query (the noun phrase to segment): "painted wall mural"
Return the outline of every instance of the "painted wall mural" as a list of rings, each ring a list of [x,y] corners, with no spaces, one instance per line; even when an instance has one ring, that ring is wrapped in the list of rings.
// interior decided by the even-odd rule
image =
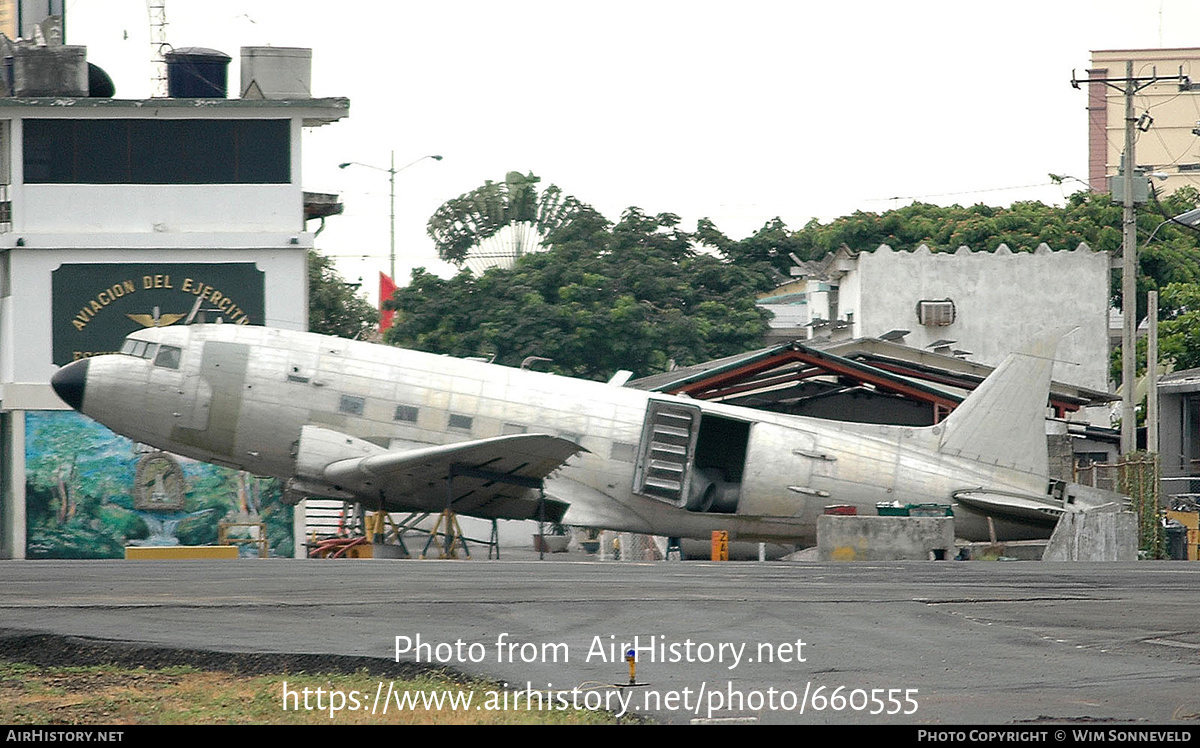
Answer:
[[[281,502],[282,491],[278,481],[170,455],[136,444],[80,414],[69,411],[34,411],[26,413],[26,513],[28,558],[122,558],[126,545],[216,545],[219,521],[226,520],[264,522],[271,554],[288,558],[293,555],[292,507]]]

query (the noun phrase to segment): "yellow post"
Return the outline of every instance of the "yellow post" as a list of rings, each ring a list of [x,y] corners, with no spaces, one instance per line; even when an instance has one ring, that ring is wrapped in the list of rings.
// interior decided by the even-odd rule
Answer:
[[[712,541],[711,560],[716,561],[728,561],[728,531],[712,531]]]
[[[372,512],[366,523],[368,535],[374,543],[382,543],[385,526],[385,520],[388,514],[384,511]]]

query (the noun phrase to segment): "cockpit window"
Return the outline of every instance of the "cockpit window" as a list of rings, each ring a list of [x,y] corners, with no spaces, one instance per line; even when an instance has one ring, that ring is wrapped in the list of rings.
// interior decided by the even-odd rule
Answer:
[[[145,359],[153,359],[158,348],[157,344],[139,340],[127,339],[124,343],[120,352],[123,354],[130,355]]]
[[[161,345],[153,364],[157,366],[174,369],[178,369],[180,365],[181,359],[182,349],[175,346]]]

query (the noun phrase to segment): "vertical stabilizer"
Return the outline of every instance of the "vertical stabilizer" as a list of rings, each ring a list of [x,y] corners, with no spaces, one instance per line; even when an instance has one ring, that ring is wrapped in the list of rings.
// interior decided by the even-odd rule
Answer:
[[[1041,336],[1007,357],[1001,364],[944,422],[939,451],[1027,473],[1044,483],[1048,470],[1047,442],[1045,426],[1054,353],[1065,331],[1057,331]]]

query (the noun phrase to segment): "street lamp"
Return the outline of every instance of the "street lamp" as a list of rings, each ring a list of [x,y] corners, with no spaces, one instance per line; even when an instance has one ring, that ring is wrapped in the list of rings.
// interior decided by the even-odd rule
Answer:
[[[1175,216],[1166,218],[1155,227],[1143,245],[1148,245],[1157,233],[1160,228],[1169,223],[1179,224],[1191,229],[1196,230],[1198,224],[1200,224],[1200,207]]]
[[[352,165],[356,165],[375,170],[389,173],[389,192],[390,208],[389,219],[390,233],[389,276],[393,281],[395,277],[395,175],[409,168],[426,159],[432,159],[436,161],[442,160],[442,155],[429,155],[423,156],[397,169],[394,162],[394,149],[391,153],[389,168],[384,168],[360,162],[352,161],[338,164],[340,169],[345,169]]]
[[[1087,182],[1077,177],[1071,175],[1050,173],[1048,175],[1052,183],[1058,185],[1062,186],[1066,180],[1071,180],[1077,182],[1085,187],[1089,192],[1093,191],[1091,185]]]

